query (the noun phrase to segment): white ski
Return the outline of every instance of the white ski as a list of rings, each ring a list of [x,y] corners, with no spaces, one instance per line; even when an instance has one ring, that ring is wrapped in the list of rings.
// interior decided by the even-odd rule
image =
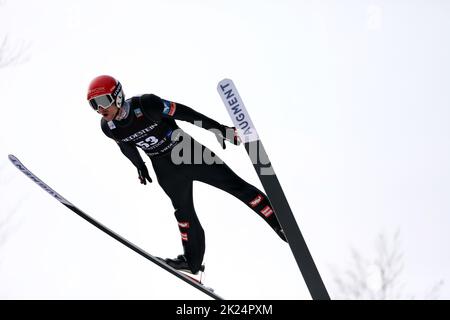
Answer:
[[[329,300],[330,298],[300,230],[283,191],[273,168],[254,125],[232,80],[228,79],[224,79],[218,83],[217,89],[245,147],[260,180],[265,190],[277,218],[284,231],[290,247],[307,286],[311,295],[314,300]]]
[[[148,253],[97,221],[85,213],[59,194],[36,176],[29,170],[13,155],[9,155],[8,158],[14,165],[34,182],[42,188],[61,203],[79,216],[110,236],[121,243],[157,265],[187,283],[211,297],[218,300],[224,300],[220,296],[215,293],[213,289],[205,286],[194,279],[173,268],[165,263],[164,261]]]

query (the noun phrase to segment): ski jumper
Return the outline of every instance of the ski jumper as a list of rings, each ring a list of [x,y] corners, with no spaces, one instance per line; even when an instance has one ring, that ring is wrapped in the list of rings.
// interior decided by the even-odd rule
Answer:
[[[195,152],[203,154],[208,153],[220,160],[214,153],[191,137],[177,126],[175,120],[187,121],[197,125],[200,120],[202,128],[209,130],[214,129],[221,130],[225,126],[182,104],[169,101],[152,94],[145,95],[133,97],[125,101],[123,108],[129,108],[127,116],[121,120],[107,121],[101,118],[101,127],[106,136],[116,141],[122,152],[137,168],[144,166],[144,162],[139,153],[137,147],[141,148],[150,158],[159,184],[171,200],[180,232],[185,256],[192,272],[196,273],[201,267],[205,250],[205,234],[194,208],[193,199],[193,181],[203,182],[223,190],[239,199],[266,221],[279,236],[285,241],[280,225],[265,194],[238,176],[222,161],[209,164],[204,161],[199,162],[195,158]],[[187,160],[180,163],[173,161],[175,150],[179,157]]]

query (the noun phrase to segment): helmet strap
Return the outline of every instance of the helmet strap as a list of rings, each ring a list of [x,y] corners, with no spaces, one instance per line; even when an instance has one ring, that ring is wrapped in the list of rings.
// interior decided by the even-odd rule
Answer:
[[[123,106],[124,107],[118,108],[118,110],[114,119],[119,121],[127,117],[130,109],[130,107],[128,103],[124,103]]]

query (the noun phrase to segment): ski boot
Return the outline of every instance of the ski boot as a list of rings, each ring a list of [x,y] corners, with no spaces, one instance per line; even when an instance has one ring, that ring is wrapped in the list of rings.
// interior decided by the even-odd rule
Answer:
[[[163,260],[168,264],[168,265],[177,270],[196,275],[201,271],[202,272],[203,272],[205,268],[204,264],[203,266],[202,264],[198,270],[191,270],[186,258],[184,255],[178,255],[177,258],[173,259],[168,258]]]
[[[202,284],[203,274],[205,268],[204,264],[203,266],[202,264],[198,270],[192,270],[189,265],[185,256],[183,255],[178,255],[177,258],[173,259],[167,258],[168,259],[163,259],[159,258],[162,260],[168,265],[187,276],[193,280],[201,284]]]

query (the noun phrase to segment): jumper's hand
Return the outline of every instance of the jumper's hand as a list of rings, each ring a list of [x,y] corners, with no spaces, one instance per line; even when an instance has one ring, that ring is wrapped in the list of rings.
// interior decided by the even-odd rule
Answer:
[[[138,167],[138,171],[140,183],[146,185],[147,181],[151,183],[152,183],[152,180],[150,176],[147,168],[144,163],[144,165],[139,168]]]
[[[227,149],[226,148],[225,140],[233,144],[234,145],[238,145],[242,142],[235,127],[232,127],[222,126],[216,134],[217,139],[220,144],[221,144],[223,149]]]

